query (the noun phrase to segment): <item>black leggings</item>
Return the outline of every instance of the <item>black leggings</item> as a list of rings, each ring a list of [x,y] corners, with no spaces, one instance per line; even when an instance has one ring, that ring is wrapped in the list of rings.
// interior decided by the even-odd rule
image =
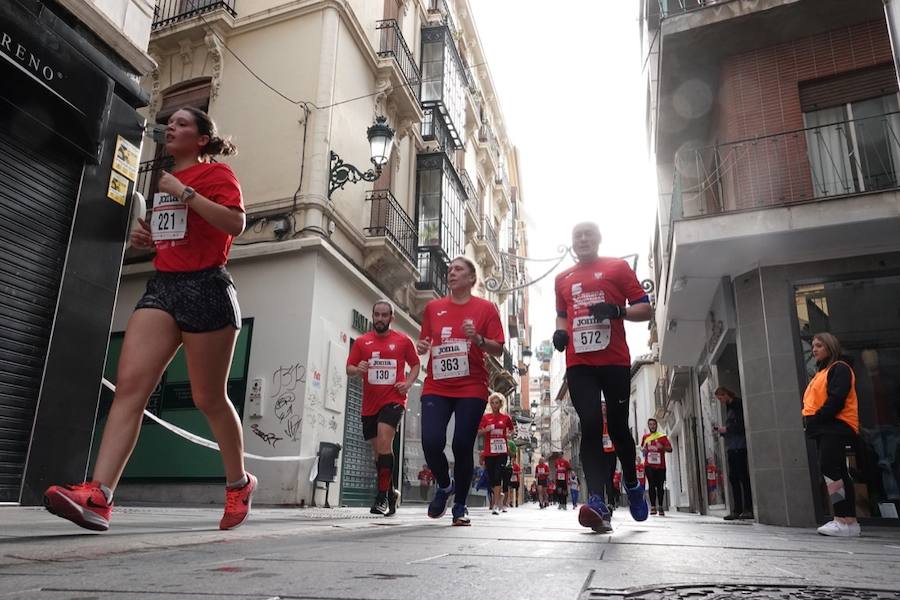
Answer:
[[[445,488],[450,484],[449,465],[444,451],[447,443],[447,429],[451,416],[455,417],[454,433],[452,444],[454,459],[455,503],[465,504],[472,479],[474,468],[473,452],[479,423],[487,404],[486,400],[481,398],[454,398],[429,394],[421,398],[421,409],[422,445],[427,464],[440,487]]]
[[[603,453],[603,424],[601,400],[601,392],[606,401],[607,429],[622,467],[623,480],[629,488],[637,484],[635,465],[636,446],[628,426],[628,419],[631,375],[629,366],[597,366],[577,365],[567,369],[567,381],[572,401],[580,420],[582,434],[580,452],[589,495],[602,496],[607,482],[611,480],[615,461],[608,460]]]
[[[507,455],[493,455],[484,457],[485,463],[485,469],[487,470],[490,486],[493,488],[501,485],[503,477],[502,471],[504,465],[508,459]]]
[[[846,436],[835,434],[822,434],[817,437],[818,457],[821,473],[826,479],[827,492],[831,500],[835,517],[856,517],[854,485],[846,466],[845,445],[853,441]],[[833,483],[829,484],[830,479]]]
[[[646,476],[648,484],[649,499],[651,507],[657,507],[664,508],[663,504],[665,499],[664,490],[664,486],[666,478],[666,469],[646,468]]]

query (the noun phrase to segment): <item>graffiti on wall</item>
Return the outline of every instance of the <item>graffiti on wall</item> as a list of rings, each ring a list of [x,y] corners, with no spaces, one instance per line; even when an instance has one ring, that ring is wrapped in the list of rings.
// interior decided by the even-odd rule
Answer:
[[[292,441],[298,441],[302,423],[302,417],[294,412],[297,397],[296,392],[299,385],[306,383],[307,368],[299,361],[286,366],[282,365],[273,371],[272,378],[272,395],[275,416],[283,428],[283,433]]]

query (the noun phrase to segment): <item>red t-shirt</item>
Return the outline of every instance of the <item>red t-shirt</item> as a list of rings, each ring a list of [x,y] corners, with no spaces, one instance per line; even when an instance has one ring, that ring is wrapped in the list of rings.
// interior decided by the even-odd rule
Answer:
[[[447,397],[488,399],[488,374],[483,351],[467,339],[463,332],[464,320],[472,320],[478,333],[501,344],[505,342],[503,330],[497,307],[491,302],[481,298],[473,297],[464,304],[454,304],[449,297],[432,300],[425,307],[419,339],[431,338],[432,348],[422,395],[434,394]]]
[[[555,461],[556,475],[556,479],[564,484],[567,480],[568,472],[571,468],[571,464],[568,460],[563,458],[560,458]]]
[[[535,477],[539,480],[546,480],[549,476],[550,472],[550,468],[548,464],[544,463],[542,464],[540,463],[535,466]]]
[[[651,442],[646,439],[652,434],[648,433],[642,437],[641,446],[644,452],[645,464],[645,468],[658,469],[666,469],[666,449],[671,449],[672,445],[665,434]]]
[[[622,473],[620,471],[616,471],[614,474],[613,479],[613,485],[616,490],[620,490],[621,486]]]
[[[610,319],[599,323],[589,314],[588,307],[599,302],[605,302],[620,305],[633,304],[644,298],[646,294],[628,263],[620,259],[601,257],[595,260],[577,264],[558,275],[555,282],[556,309],[558,314],[565,313],[567,321],[567,330],[570,338],[566,353],[566,367],[577,365],[599,366],[603,365],[630,366],[631,360],[625,336],[623,319]]]
[[[552,480],[550,480],[547,485],[547,489],[551,494],[555,492],[556,490],[556,483]]]
[[[421,485],[426,485],[424,486],[430,485],[433,479],[433,475],[430,469],[424,469],[419,472],[417,477]]]
[[[636,465],[636,475],[639,483],[644,484],[646,479],[645,472],[645,468],[642,462],[638,462]]]
[[[510,480],[512,482],[519,482],[521,471],[521,466],[517,463],[512,464],[512,474]]]
[[[489,425],[493,425],[493,429],[485,435],[485,439],[484,456],[496,456],[508,454],[507,439],[508,433],[514,431],[514,426],[511,419],[508,415],[501,413],[496,415],[491,412],[483,415],[479,425],[479,429],[483,429]]]
[[[155,239],[156,254],[153,264],[158,271],[171,272],[184,272],[197,271],[226,264],[233,236],[212,225],[188,206],[187,210],[186,229],[181,239]],[[231,168],[226,163],[199,163],[182,170],[172,173],[182,183],[193,188],[200,195],[220,205],[237,208],[244,213],[241,187]],[[163,194],[167,210],[154,213],[169,212],[165,217],[155,217],[161,220],[160,226],[164,228],[179,221],[179,215],[185,208],[179,199]]]
[[[403,383],[406,379],[406,366],[414,367],[420,364],[413,342],[409,337],[390,329],[385,335],[379,335],[373,331],[364,334],[354,341],[347,361],[348,365],[357,365],[364,360],[368,362],[368,370],[363,376],[363,393],[362,416],[376,415],[380,409],[386,405],[394,403],[406,406],[406,395],[399,392],[394,387],[396,383]]]

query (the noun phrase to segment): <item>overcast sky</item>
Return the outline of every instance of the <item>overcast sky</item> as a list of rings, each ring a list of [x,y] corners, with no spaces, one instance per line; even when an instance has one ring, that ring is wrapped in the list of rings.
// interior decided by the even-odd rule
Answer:
[[[646,88],[643,81],[637,0],[617,2],[606,0],[469,0],[507,125],[509,140],[519,148],[521,181],[531,258],[557,257],[557,246],[570,244],[572,225],[585,220],[598,222],[603,236],[600,255],[619,256],[638,253],[638,278],[649,278],[648,256],[654,228],[655,187],[647,153],[645,115]],[[551,337],[554,327],[553,274],[530,289],[532,344]],[[649,352],[647,323],[627,324],[632,357]],[[533,278],[547,271],[547,266],[532,262],[529,273]],[[564,267],[574,264],[567,258]]]

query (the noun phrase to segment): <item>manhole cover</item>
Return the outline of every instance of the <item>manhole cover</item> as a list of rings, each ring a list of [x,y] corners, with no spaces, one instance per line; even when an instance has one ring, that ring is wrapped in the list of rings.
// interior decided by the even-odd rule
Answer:
[[[671,586],[625,590],[587,589],[582,595],[580,600],[772,600],[900,600],[900,591],[810,586],[766,585],[726,585],[697,585]]]

